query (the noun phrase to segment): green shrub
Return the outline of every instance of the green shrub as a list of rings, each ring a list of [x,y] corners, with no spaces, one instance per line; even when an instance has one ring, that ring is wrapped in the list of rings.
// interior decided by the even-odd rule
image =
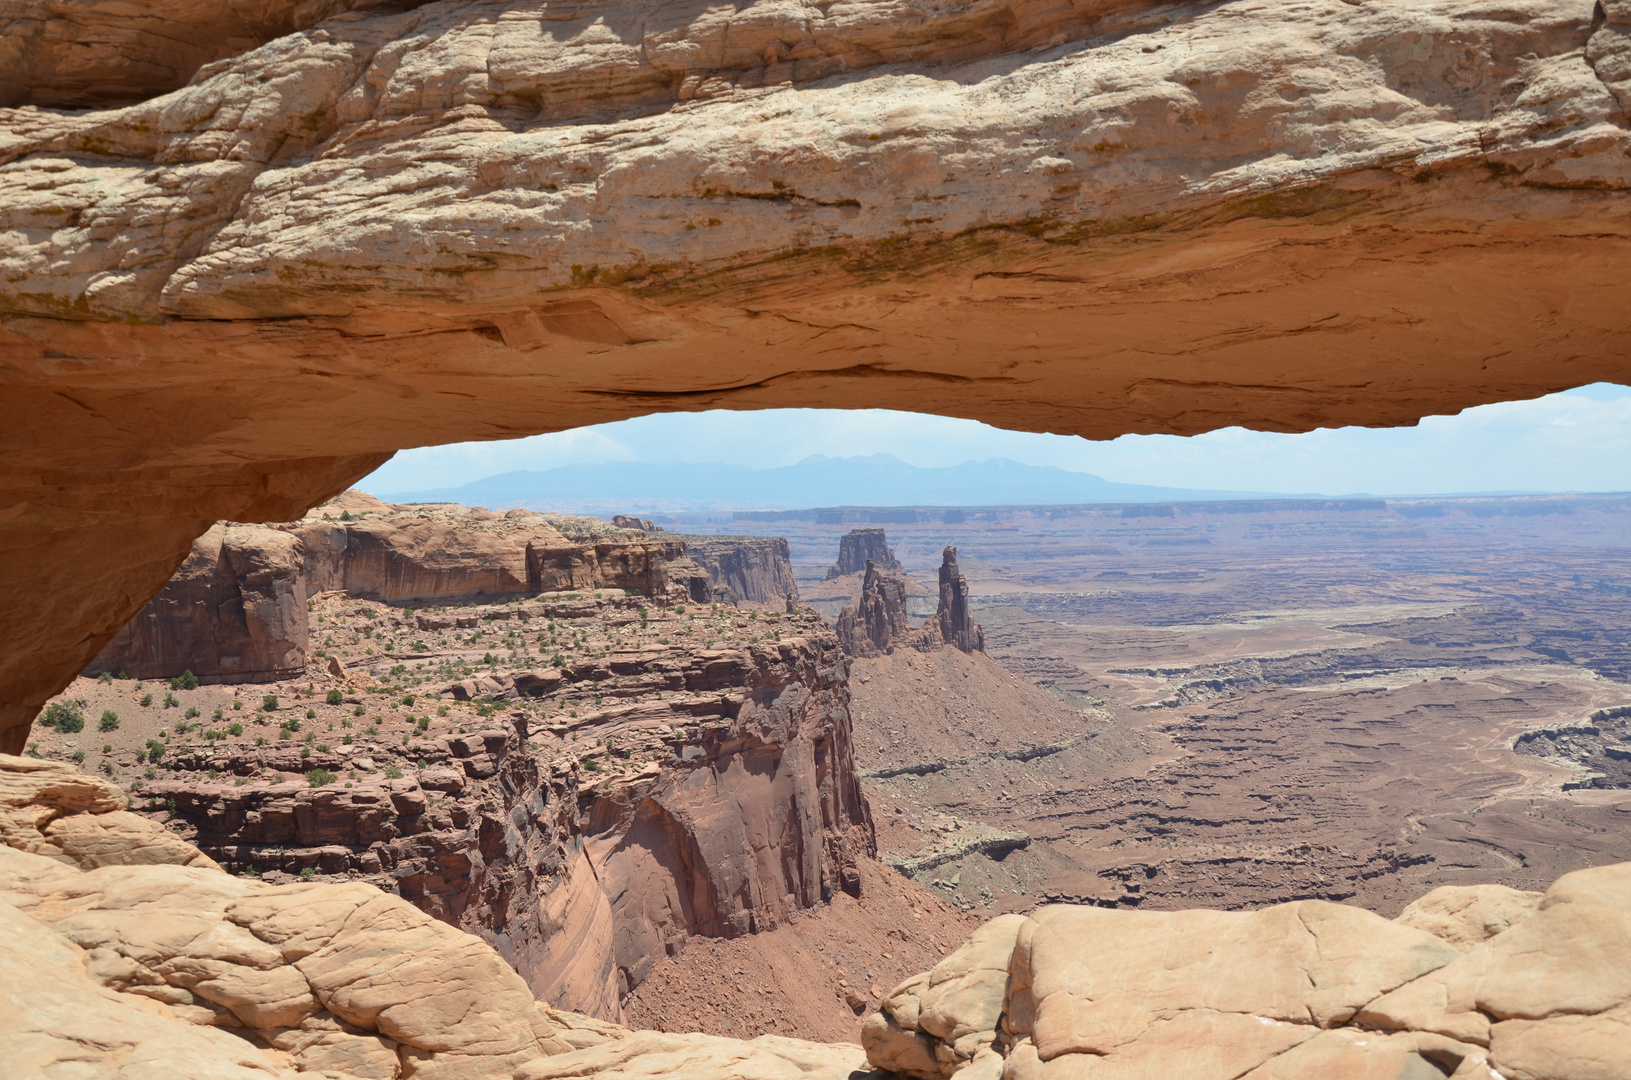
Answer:
[[[157,763],[164,755],[166,751],[165,745],[159,740],[150,738],[146,742],[147,757],[150,762]]]
[[[40,719],[42,725],[65,734],[81,732],[84,727],[83,713],[75,704],[58,701],[49,704]]]
[[[314,708],[308,708],[305,714],[307,719],[314,719],[318,716]]]
[[[179,707],[181,701],[172,693],[166,693],[163,702],[163,708]]]
[[[416,699],[414,694],[408,694],[403,697],[401,702],[404,707],[412,707],[415,703]]]
[[[143,707],[151,707],[153,700],[153,695],[149,693],[143,696],[140,700],[140,705]]]
[[[389,779],[401,779],[404,775],[403,771],[400,767],[390,766],[385,771],[385,776]]]
[[[98,676],[98,682],[102,684],[111,684],[113,680],[112,674],[105,672]]]
[[[243,725],[238,722],[234,722],[228,726],[227,730],[232,736],[237,737],[242,735],[244,731]]]
[[[184,715],[189,719],[198,717],[200,714],[200,710],[195,706],[194,706],[187,709]]]
[[[188,669],[179,676],[170,680],[170,686],[172,690],[190,690],[197,689],[199,682],[196,676]]]
[[[314,869],[310,867],[302,868],[299,876],[301,881],[310,881],[314,879],[315,875]]]
[[[330,705],[339,705],[343,703],[343,693],[338,689],[330,689],[326,696],[326,702]]]
[[[82,750],[75,750],[71,756],[72,760],[76,763],[83,763],[87,754]]]
[[[345,733],[342,738],[342,743],[345,745],[352,745],[353,741],[353,736],[349,733]]]
[[[305,759],[310,757],[311,751],[310,747],[302,746],[300,752],[301,759]]]
[[[306,780],[311,787],[319,787],[335,782],[338,777],[324,769],[319,768],[310,770],[305,773]]]
[[[275,711],[278,707],[278,699],[276,695],[271,694],[263,695],[263,708],[268,711]]]
[[[353,711],[353,716],[363,716],[366,712],[366,708],[361,704],[357,704]]]
[[[120,721],[116,712],[112,710],[104,710],[100,718],[98,725],[99,731],[106,732],[116,730],[120,725]]]

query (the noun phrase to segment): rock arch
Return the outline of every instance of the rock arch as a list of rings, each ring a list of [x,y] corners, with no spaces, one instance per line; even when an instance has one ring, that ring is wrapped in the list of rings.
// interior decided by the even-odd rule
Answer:
[[[1626,0],[1532,0],[1491,13],[1473,1],[1280,5],[972,0],[959,4],[761,0],[731,10],[641,1],[602,9],[533,0],[410,5],[260,5],[256,18],[282,36],[198,69],[187,85],[108,90],[73,81],[73,62],[6,91],[8,101],[130,106],[0,109],[0,634],[0,750],[19,750],[36,707],[71,678],[166,579],[213,520],[284,520],[341,489],[405,446],[515,436],[675,409],[888,405],[1090,437],[1241,425],[1288,432],[1341,424],[1383,425],[1604,379],[1631,380],[1631,220],[1624,209],[1631,178],[1631,8]],[[142,26],[99,30],[185,38],[191,6],[150,5]],[[0,45],[14,49],[57,10],[43,0],[0,28]]]

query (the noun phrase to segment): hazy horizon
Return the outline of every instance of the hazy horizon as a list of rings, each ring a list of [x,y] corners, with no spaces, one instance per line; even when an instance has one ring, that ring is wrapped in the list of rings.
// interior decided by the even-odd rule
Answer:
[[[1073,436],[1011,431],[963,419],[888,410],[780,410],[665,413],[508,441],[462,443],[404,450],[356,486],[384,498],[443,491],[512,474],[620,463],[649,465],[684,483],[682,466],[759,472],[876,458],[878,467],[891,467],[882,454],[914,469],[935,471],[1008,462],[1032,468],[1013,475],[1034,478],[1036,469],[1056,470],[1118,486],[1181,489],[1189,499],[1207,491],[1242,496],[1390,497],[1617,492],[1631,490],[1631,387],[1595,384],[1534,399],[1475,407],[1451,416],[1431,416],[1412,427],[1323,429],[1292,435],[1230,428],[1195,436],[1131,435],[1099,443]],[[780,506],[940,504],[933,499],[805,499],[788,489]],[[1065,478],[1062,486],[1079,490],[1081,482]],[[686,502],[684,491],[672,492],[675,502]]]

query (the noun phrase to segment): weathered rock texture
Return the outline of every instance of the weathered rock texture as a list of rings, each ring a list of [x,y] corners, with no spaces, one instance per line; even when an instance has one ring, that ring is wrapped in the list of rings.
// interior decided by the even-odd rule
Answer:
[[[778,537],[718,536],[686,535],[677,538],[684,540],[686,555],[704,569],[713,585],[727,591],[733,603],[744,602],[789,610],[800,600],[786,539]]]
[[[0,1011],[0,1059],[9,1075],[125,1078],[171,1076],[249,1080],[313,1073],[335,1080],[472,1080],[580,1076],[671,1076],[674,1080],[797,1075],[839,1080],[866,1066],[859,1048],[765,1038],[748,1042],[707,1037],[642,1034],[543,1006],[511,967],[487,945],[367,883],[274,885],[224,874],[206,860],[186,866],[133,857],[85,870],[67,860],[0,846]],[[43,774],[16,758],[0,758],[0,777],[9,793]],[[74,816],[113,817],[94,802]],[[60,788],[36,793],[60,802]]]
[[[0,847],[37,855],[88,871],[101,866],[163,864],[216,868],[216,864],[194,846],[174,836],[158,824],[128,811],[128,799],[115,784],[82,774],[67,764],[0,754]]]
[[[684,552],[681,540],[649,540],[641,533],[606,527],[593,519],[568,519],[516,509],[502,514],[459,506],[400,507],[381,503],[377,510],[361,512],[354,520],[340,520],[323,506],[292,527],[305,546],[309,587],[313,591],[336,589],[360,597],[395,603],[613,587],[660,598],[668,589],[667,564]],[[580,531],[569,537],[557,525],[575,525]]]
[[[838,561],[826,572],[826,580],[830,581],[846,575],[864,572],[874,564],[881,570],[888,572],[903,573],[903,569],[888,543],[884,528],[862,528],[853,529],[840,538]]]
[[[1622,270],[1628,257],[1627,0],[1474,0],[1184,4],[986,0],[942,6],[874,0],[818,5],[766,0],[728,11],[692,4],[559,7],[505,0],[357,9],[297,5],[234,7],[11,2],[3,29],[11,100],[40,103],[0,114],[0,378],[9,418],[0,435],[0,608],[0,724],[16,748],[36,708],[87,663],[160,587],[211,521],[289,520],[406,445],[513,436],[672,408],[876,405],[881,399],[1025,429],[1083,434],[1384,424],[1631,374]],[[236,41],[306,26],[228,59]],[[126,101],[189,84],[124,108],[56,109]]]
[[[938,572],[939,584],[939,602],[935,616],[926,623],[923,631],[931,641],[953,646],[964,652],[984,651],[984,637],[980,627],[973,621],[970,609],[970,593],[967,582],[958,567],[956,547],[948,546],[943,553],[943,562]]]
[[[902,647],[927,651],[950,645],[964,652],[984,651],[983,633],[970,614],[968,584],[956,565],[956,547],[946,547],[939,573],[939,602],[936,612],[919,629],[911,627],[907,610],[908,580],[904,576],[882,572],[872,560],[867,560],[860,596],[855,604],[842,609],[835,630],[848,655],[859,657],[874,657],[889,654]]]
[[[168,583],[97,656],[88,669],[90,674],[124,672],[135,678],[169,678],[189,670],[202,679],[239,682],[273,681],[296,676],[305,670],[308,649],[306,551],[298,538],[272,528],[223,522],[215,524],[193,543],[191,553]]]
[[[892,652],[897,645],[916,633],[909,620],[906,607],[906,580],[899,575],[882,573],[872,559],[867,559],[860,595],[855,604],[845,607],[836,622],[835,631],[846,652],[853,657],[874,657]]]
[[[250,743],[250,735],[208,740],[198,749],[173,742],[164,760],[173,767],[144,791],[152,808],[171,806],[195,843],[233,872],[359,876],[488,941],[524,976],[537,995],[563,1007],[616,1019],[620,1001],[660,957],[682,951],[691,936],[732,937],[775,926],[841,892],[859,892],[858,860],[875,854],[875,842],[850,743],[846,661],[836,639],[813,612],[773,621],[730,617],[692,646],[666,643],[696,633],[695,616],[651,609],[644,598],[547,597],[383,617],[376,610],[357,617],[373,649],[388,651],[456,625],[475,640],[502,632],[559,649],[595,634],[580,659],[519,657],[497,670],[441,684],[454,699],[498,699],[517,703],[476,733],[412,737],[359,731],[356,741]],[[353,701],[386,709],[370,692],[402,699],[403,666],[339,685],[345,706],[326,705],[309,727],[350,716]],[[325,602],[325,628],[343,633],[356,601]],[[329,769],[347,782],[308,787],[300,773]],[[638,629],[644,642],[619,636]]]
[[[1322,901],[1302,901],[1251,912],[1132,912],[1060,905],[994,919],[933,970],[902,983],[868,1021],[862,1037],[873,1065],[923,1080],[959,1075],[969,1080],[1047,1080],[1081,1077],[1115,1080],[1171,1075],[1204,1080],[1236,1076],[1253,1080],[1327,1080],[1332,1077],[1431,1077],[1593,1080],[1624,1075],[1631,983],[1624,971],[1631,934],[1631,863],[1566,874],[1542,896],[1484,886],[1439,888],[1391,922],[1360,909]]]

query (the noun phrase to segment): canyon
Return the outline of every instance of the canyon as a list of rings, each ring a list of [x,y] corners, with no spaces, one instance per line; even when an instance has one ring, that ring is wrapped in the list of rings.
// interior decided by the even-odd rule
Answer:
[[[509,0],[118,5],[10,0],[0,18],[0,754],[0,959],[1,1061],[26,1073],[89,1076],[626,1078],[1132,1080],[1184,1070],[1199,1079],[1622,1080],[1627,1009],[1625,505],[1614,497],[902,511],[887,581],[861,563],[826,581],[839,535],[825,524],[714,544],[658,521],[384,505],[345,490],[402,448],[557,431],[661,410],[890,405],[1086,437],[1394,423],[1631,375],[1624,288],[1631,161],[1631,8],[1626,0],[1344,2],[757,0],[735,7]]]
[[[856,755],[885,861],[970,913],[1024,912],[1051,900],[1146,910],[1239,909],[1312,898],[1351,902],[1391,917],[1414,897],[1439,886],[1493,883],[1534,891],[1571,870],[1626,859],[1628,652],[1621,614],[1627,587],[1624,496],[1503,499],[1294,500],[1083,507],[857,508],[760,523],[747,514],[718,527],[785,533],[802,584],[821,581],[840,534],[875,515],[906,572],[930,582],[953,544],[988,652],[878,650],[851,663]]]

